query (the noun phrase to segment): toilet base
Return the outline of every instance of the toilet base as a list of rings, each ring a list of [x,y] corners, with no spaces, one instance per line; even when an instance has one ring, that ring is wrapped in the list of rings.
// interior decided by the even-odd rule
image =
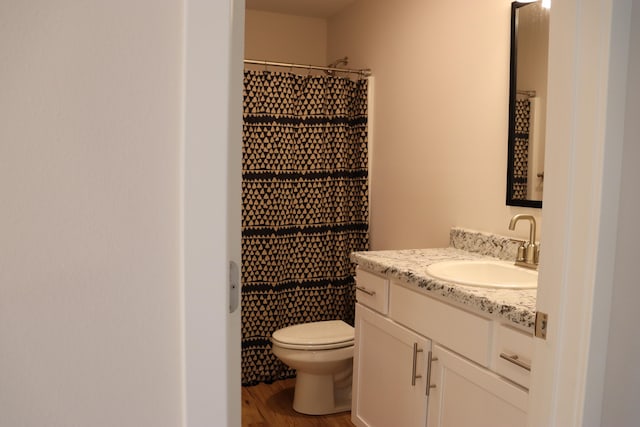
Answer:
[[[350,366],[348,370],[332,375],[321,375],[299,372],[298,370],[294,392],[293,409],[297,412],[309,415],[323,415],[349,411],[351,410],[351,387],[352,371]]]

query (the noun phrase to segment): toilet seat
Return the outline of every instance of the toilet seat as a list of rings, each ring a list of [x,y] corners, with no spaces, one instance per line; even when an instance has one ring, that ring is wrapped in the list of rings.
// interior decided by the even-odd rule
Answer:
[[[299,350],[326,350],[342,348],[350,346],[354,344],[354,328],[340,320],[331,320],[294,325],[277,330],[272,335],[272,342],[277,345],[283,348]]]

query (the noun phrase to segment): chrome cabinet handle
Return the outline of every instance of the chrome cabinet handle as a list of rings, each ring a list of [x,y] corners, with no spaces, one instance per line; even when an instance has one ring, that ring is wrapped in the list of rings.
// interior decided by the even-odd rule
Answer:
[[[417,375],[416,371],[417,369],[417,354],[424,351],[422,349],[418,349],[418,343],[414,343],[413,346],[413,357],[412,376],[411,385],[415,387],[416,379],[418,378],[422,378],[422,376],[421,375]]]
[[[368,295],[373,296],[375,296],[376,292],[375,291],[371,291],[366,288],[362,286],[356,286],[356,290],[363,292]]]
[[[531,366],[529,363],[525,362],[516,354],[500,353],[500,358],[504,359],[528,371],[531,371]]]
[[[435,388],[436,388],[436,384],[431,384],[431,382],[432,362],[437,361],[438,361],[438,358],[432,356],[432,351],[428,351],[427,370],[427,378],[426,385],[427,383],[426,392],[426,396],[430,396],[430,389]]]

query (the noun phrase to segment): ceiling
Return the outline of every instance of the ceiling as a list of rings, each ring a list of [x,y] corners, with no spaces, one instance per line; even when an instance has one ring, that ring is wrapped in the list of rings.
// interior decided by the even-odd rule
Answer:
[[[246,8],[248,9],[287,14],[294,15],[321,18],[327,18],[337,13],[356,0],[246,0]]]

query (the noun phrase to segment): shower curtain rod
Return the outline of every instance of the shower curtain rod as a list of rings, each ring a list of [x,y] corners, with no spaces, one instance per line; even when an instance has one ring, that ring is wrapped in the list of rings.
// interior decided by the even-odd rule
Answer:
[[[311,70],[331,71],[358,74],[365,77],[368,77],[372,75],[371,69],[351,69],[331,67],[288,63],[268,61],[245,59],[243,63],[248,64],[271,66],[294,68],[299,68]]]
[[[522,95],[524,95],[528,97],[535,97],[536,95],[536,91],[534,90],[517,90],[516,93]]]

